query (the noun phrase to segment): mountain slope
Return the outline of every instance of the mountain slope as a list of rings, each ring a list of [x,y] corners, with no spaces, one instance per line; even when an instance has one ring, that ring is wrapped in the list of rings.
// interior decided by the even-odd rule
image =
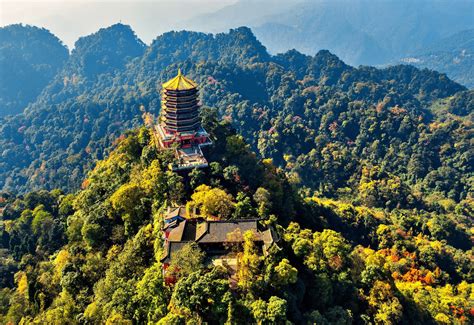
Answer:
[[[22,112],[29,102],[33,102],[43,89],[53,78],[60,70],[68,57],[68,51],[61,41],[47,30],[31,26],[17,25],[12,25],[0,28],[0,117],[10,114],[16,114]]]
[[[284,174],[267,160],[259,160],[227,122],[218,122],[215,112],[207,111],[205,115],[206,127],[215,141],[209,149],[210,168],[177,174],[167,169],[171,156],[157,149],[147,128],[127,132],[105,160],[99,161],[84,181],[83,189],[74,194],[64,195],[58,190],[33,192],[21,197],[0,195],[0,275],[0,323],[82,324],[127,323],[186,324],[190,322],[224,324],[284,323],[307,324],[317,323],[362,324],[368,321],[415,324],[472,323],[473,316],[471,312],[473,287],[471,227],[472,201],[434,206],[427,210],[394,210],[378,209],[315,197],[300,197]],[[216,257],[215,247],[188,244],[174,251],[168,267],[162,261],[166,248],[164,230],[178,231],[182,225],[193,224],[189,219],[173,229],[175,221],[163,227],[166,207],[178,205],[196,206],[203,216],[212,219],[213,226],[204,230],[208,233],[222,221],[261,223],[258,227],[271,227],[275,242],[262,253],[261,244],[254,232],[226,232],[230,239]],[[175,285],[167,285],[172,278]]]
[[[327,51],[321,51],[312,58],[293,51],[277,56],[269,56],[247,27],[214,36],[191,32],[170,32],[159,37],[145,50],[129,28],[114,26],[86,38],[93,51],[79,46],[60,75],[23,115],[8,119],[1,127],[0,153],[0,185],[4,190],[23,191],[42,187],[70,190],[78,187],[84,174],[94,160],[103,157],[107,147],[126,129],[141,123],[141,116],[144,111],[157,115],[159,111],[159,92],[162,82],[173,76],[179,67],[201,85],[202,100],[205,105],[218,108],[221,116],[230,121],[262,157],[270,158],[290,175],[294,185],[335,197],[348,193],[356,197],[365,183],[397,183],[401,191],[373,193],[368,191],[363,199],[375,206],[414,206],[422,199],[420,193],[431,193],[436,181],[450,182],[452,175],[460,175],[453,191],[441,188],[439,194],[457,201],[469,196],[468,180],[472,172],[471,158],[462,155],[468,140],[469,123],[440,124],[441,130],[434,131],[430,124],[438,122],[429,109],[432,102],[452,95],[464,89],[441,74],[408,66],[398,66],[380,70],[368,67],[352,68]],[[120,65],[109,70],[96,67],[96,63],[111,59],[111,53],[117,53]],[[132,55],[121,50],[123,44],[134,44],[137,50]],[[449,151],[442,149],[452,141],[462,142]],[[430,175],[434,182],[425,179],[433,169],[440,172]],[[98,72],[88,74],[90,63]],[[100,42],[105,42],[107,50],[101,50]],[[364,170],[373,170],[366,179]],[[118,49],[110,51],[110,41]],[[123,36],[115,37],[116,29]]]
[[[369,323],[412,324],[473,324],[472,299],[474,288],[472,236],[474,153],[472,149],[474,93],[439,73],[406,65],[385,68],[351,67],[326,50],[309,57],[294,50],[275,56],[269,55],[247,27],[214,36],[195,32],[171,32],[160,36],[146,48],[129,27],[118,24],[81,39],[64,68],[24,113],[3,119],[0,125],[0,185],[3,189],[23,192],[19,195],[0,191],[0,324],[37,324],[256,324],[364,324]],[[206,150],[209,168],[176,173],[168,169],[174,153],[158,149],[148,125],[132,130],[127,129],[142,124],[142,113],[159,114],[161,83],[176,74],[178,67],[200,84],[202,101],[201,120],[214,142]],[[173,252],[168,265],[162,263],[169,231],[194,222],[164,224],[165,210],[178,205],[201,214],[195,229],[211,231],[202,219],[233,224],[243,219],[255,225],[253,229],[271,227],[272,245],[264,247],[254,232],[227,231],[222,249],[190,243]]]
[[[61,181],[63,186],[72,188],[77,185],[84,172],[90,165],[90,160],[102,157],[104,144],[109,143],[125,128],[140,123],[141,115],[138,104],[122,98],[113,101],[103,102],[101,92],[105,91],[101,85],[104,79],[110,78],[132,58],[143,53],[144,45],[128,26],[117,24],[94,34],[80,39],[64,68],[48,86],[38,99],[27,108],[23,114],[6,119],[4,124],[0,128],[3,137],[0,162],[1,183],[13,189],[20,184],[34,187],[51,186],[58,186]],[[116,94],[124,93],[124,89],[109,89]],[[110,105],[115,106],[113,111],[104,109]]]
[[[431,69],[445,73],[452,79],[469,88],[474,88],[474,29],[457,33],[442,40],[425,50],[419,51],[419,53],[403,59],[400,62],[408,63],[418,67]]]
[[[327,0],[307,1],[291,1],[266,0],[254,1],[242,0],[212,14],[207,14],[203,17],[192,20],[188,26],[198,30],[217,32],[245,24],[253,28],[258,39],[267,46],[271,53],[283,52],[294,48],[302,52],[313,55],[322,49],[328,49],[350,64],[381,64],[392,61],[416,52],[456,32],[474,27],[474,6],[472,1],[464,0],[450,1],[408,0],[396,1],[347,0],[331,1]]]

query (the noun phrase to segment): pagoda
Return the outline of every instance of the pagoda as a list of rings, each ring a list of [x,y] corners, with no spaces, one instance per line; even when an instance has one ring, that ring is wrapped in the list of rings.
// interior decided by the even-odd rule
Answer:
[[[208,164],[202,152],[201,147],[212,143],[207,132],[202,128],[199,112],[200,107],[198,85],[192,80],[186,77],[178,70],[177,76],[168,81],[163,84],[160,120],[156,127],[156,132],[161,149],[166,149],[175,150],[177,161],[170,167],[174,170],[181,170],[207,167]]]

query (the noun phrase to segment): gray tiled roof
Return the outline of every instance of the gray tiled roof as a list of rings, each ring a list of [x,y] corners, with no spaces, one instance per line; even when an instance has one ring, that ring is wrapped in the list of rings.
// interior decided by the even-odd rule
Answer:
[[[262,243],[266,248],[270,247],[276,238],[271,228],[261,229],[256,219],[240,220],[212,221],[208,221],[193,219],[187,219],[178,223],[178,225],[172,228],[165,243],[165,250],[161,261],[169,261],[173,252],[179,250],[186,244],[190,242],[195,242],[201,245],[212,244],[222,244],[231,242],[238,243],[244,241],[243,234],[251,230],[255,235],[255,240]]]
[[[235,242],[243,242],[243,234],[248,231],[254,232],[257,240],[261,240],[260,234],[257,228],[257,220],[244,220],[246,221],[239,220],[241,221],[213,221],[207,222],[208,226],[208,230],[204,235],[199,238],[198,243],[212,243]]]

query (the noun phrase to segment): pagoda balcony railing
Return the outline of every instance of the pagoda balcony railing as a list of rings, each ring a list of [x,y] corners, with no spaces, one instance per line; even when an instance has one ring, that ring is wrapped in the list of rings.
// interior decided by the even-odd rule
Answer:
[[[174,131],[185,132],[186,129],[189,133],[189,130],[193,130],[195,132],[200,128],[200,124],[196,122],[196,123],[188,125],[178,125],[180,126],[172,125],[165,125],[165,129],[174,130]]]
[[[196,110],[196,112],[188,114],[171,114],[167,113],[163,115],[166,119],[172,119],[181,120],[186,119],[195,118],[199,116],[198,112]]]
[[[173,117],[169,117],[165,115],[162,115],[162,117],[164,120],[177,121],[185,121],[190,120],[199,119],[199,115],[192,115],[185,117],[180,116],[179,118]]]
[[[198,96],[196,93],[195,95],[185,96],[170,96],[166,95],[162,97],[163,99],[163,101],[175,102],[190,101],[194,100],[198,100]]]
[[[164,102],[163,105],[170,108],[187,108],[197,106],[195,107],[199,106],[198,102],[196,101],[192,102],[176,103],[174,103]]]
[[[193,101],[191,102],[180,102],[176,103],[172,102],[163,102],[162,105],[163,107],[163,105],[167,107],[174,108],[182,108],[196,106],[200,106],[199,103],[199,101]]]
[[[162,92],[166,95],[177,96],[181,97],[182,96],[187,96],[194,95],[198,93],[198,91],[197,89],[183,90],[172,90],[166,89]]]
[[[193,115],[197,115],[199,114],[199,110],[195,109],[187,110],[180,110],[182,109],[177,110],[173,110],[163,109],[162,114],[160,115],[167,116],[165,115],[172,116],[182,116]]]
[[[165,118],[163,121],[164,121],[166,125],[174,125],[179,126],[184,125],[193,124],[197,122],[199,122],[199,118],[196,118],[184,120],[170,120]]]
[[[175,108],[177,107],[168,107],[164,105],[162,105],[162,110],[166,112],[177,113],[181,113],[179,112],[186,113],[199,110],[199,106],[185,107],[181,107]]]
[[[196,123],[196,124],[188,126],[182,126],[178,127],[174,126],[165,126],[165,128],[167,131],[176,132],[190,132],[195,131],[200,127],[199,123]]]
[[[195,118],[191,118],[184,120],[179,120],[164,118],[163,120],[166,124],[175,125],[182,125],[196,122],[199,119]]]

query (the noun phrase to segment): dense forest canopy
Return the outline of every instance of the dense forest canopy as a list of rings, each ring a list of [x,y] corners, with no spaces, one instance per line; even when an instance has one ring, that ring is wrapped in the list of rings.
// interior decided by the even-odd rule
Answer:
[[[234,30],[227,34],[212,35],[192,32],[171,32],[158,37],[150,47],[145,47],[128,26],[118,24],[79,40],[66,66],[40,97],[24,114],[6,119],[2,126],[0,169],[3,188],[11,191],[59,187],[67,191],[78,188],[87,170],[106,152],[108,147],[125,128],[141,124],[143,110],[158,114],[160,82],[174,74],[178,65],[201,83],[204,104],[217,107],[221,116],[232,123],[262,157],[271,159],[286,172],[291,182],[306,190],[330,197],[350,198],[376,206],[417,206],[421,197],[433,201],[445,198],[458,202],[470,196],[472,172],[472,150],[469,146],[472,134],[472,93],[438,73],[405,66],[398,66],[380,70],[368,67],[352,68],[324,50],[312,57],[293,51],[271,57],[247,27]]]
[[[117,24],[80,39],[60,72],[23,114],[4,118],[0,126],[0,258],[0,323],[73,324],[189,324],[212,323],[241,324],[334,324],[468,324],[474,322],[473,249],[473,156],[472,140],[474,93],[439,73],[404,65],[381,69],[349,66],[327,50],[310,57],[294,50],[272,57],[246,27],[215,35],[192,32],[169,32],[146,47],[128,26]],[[160,261],[163,251],[163,215],[168,206],[185,205],[224,219],[256,219],[275,230],[279,241],[265,256],[259,253],[251,233],[245,234],[243,244],[235,249],[239,269],[232,279],[225,268],[206,263],[204,252],[194,245],[184,246],[170,266],[177,282],[166,286]],[[173,153],[158,150],[149,128],[150,116],[159,114],[161,84],[180,68],[200,84],[202,101],[201,119],[214,142],[206,151],[209,168],[177,174],[168,169]]]
[[[22,112],[25,106],[29,103],[35,100],[40,93],[53,79],[63,66],[67,59],[69,54],[67,49],[58,38],[45,29],[31,26],[26,26],[18,24],[0,28],[0,117],[11,114],[16,114]]]
[[[243,27],[224,34],[211,35],[193,32],[170,32],[158,37],[149,47],[145,47],[128,26],[117,24],[80,39],[63,69],[41,95],[23,114],[5,119],[0,128],[0,186],[5,190],[16,192],[45,188],[77,189],[96,159],[101,159],[109,146],[124,130],[141,124],[143,111],[158,115],[161,82],[175,74],[178,67],[200,83],[203,105],[218,108],[220,116],[230,121],[261,157],[273,159],[274,163],[285,170],[291,181],[300,187],[330,197],[343,197],[366,191],[367,199],[377,206],[414,206],[425,193],[435,200],[441,197],[459,201],[468,197],[471,189],[473,154],[470,142],[472,131],[472,93],[442,74],[401,65],[383,69],[349,66],[327,51],[322,51],[312,57],[293,50],[276,56],[270,56],[248,28]],[[464,103],[462,119],[450,106],[460,101]],[[374,193],[373,184],[388,186],[385,190]],[[396,195],[403,195],[409,199],[398,200]],[[389,186],[398,186],[396,191],[389,190]]]
[[[142,128],[126,134],[106,159],[97,163],[84,181],[79,192],[67,195],[58,190],[33,192],[19,197],[5,194],[1,197],[0,242],[1,261],[0,322],[59,324],[99,323],[114,324],[188,324],[192,323],[263,324],[291,322],[305,324],[364,324],[368,322],[380,324],[410,323],[415,324],[453,323],[466,324],[473,321],[472,299],[473,287],[471,230],[473,209],[472,200],[458,203],[447,201],[418,210],[400,209],[387,210],[316,197],[301,197],[281,169],[273,166],[270,160],[259,160],[226,120],[220,123],[215,110],[207,109],[201,113],[205,126],[215,140],[208,152],[210,168],[177,175],[166,168],[173,157],[165,151],[158,151],[149,130]],[[225,219],[257,218],[276,229],[280,239],[266,257],[259,255],[250,232],[238,254],[239,270],[231,284],[225,268],[204,263],[202,250],[195,246],[184,246],[175,259],[177,283],[165,286],[161,269],[163,213],[167,205],[185,204],[198,205],[202,211],[225,208]],[[222,203],[216,206],[215,197]]]

